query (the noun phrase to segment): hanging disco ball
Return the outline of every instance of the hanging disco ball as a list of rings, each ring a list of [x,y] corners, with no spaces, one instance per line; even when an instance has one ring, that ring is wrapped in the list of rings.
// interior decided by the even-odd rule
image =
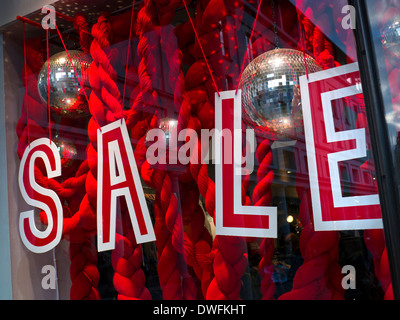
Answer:
[[[400,16],[396,16],[384,25],[381,31],[382,41],[383,46],[384,50],[398,62],[400,61]]]
[[[50,79],[50,107],[53,113],[60,116],[74,118],[88,115],[89,111],[85,98],[81,92],[80,82],[85,86],[86,82],[83,76],[90,65],[92,59],[81,51],[71,50],[69,53],[73,65],[71,63],[67,53],[63,52],[58,53],[49,58],[43,66],[38,77],[38,88],[40,96],[45,103],[48,104],[48,75]],[[74,66],[79,78],[79,82],[73,67]],[[48,64],[50,65],[48,73]]]
[[[244,116],[246,120],[251,126],[264,128],[270,130],[272,135],[271,138],[282,140],[283,139],[293,138],[293,134],[302,128],[302,123],[301,102],[298,88],[299,82],[299,77],[306,74],[306,62],[308,74],[323,70],[314,59],[308,55],[304,55],[303,52],[291,49],[274,49],[263,54],[254,59],[245,69],[241,78],[239,86],[242,90],[242,106],[244,110]]]

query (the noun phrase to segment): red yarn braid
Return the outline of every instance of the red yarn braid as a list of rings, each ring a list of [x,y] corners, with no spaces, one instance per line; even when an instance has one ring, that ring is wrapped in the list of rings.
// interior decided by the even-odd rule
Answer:
[[[199,204],[199,192],[189,171],[189,165],[182,172],[179,177],[179,181],[181,196],[181,202],[185,233],[185,253],[188,265],[192,267],[194,271],[201,283],[201,296],[205,296],[212,275],[211,252],[212,239],[209,233],[204,226],[205,216]],[[191,117],[191,110],[190,99],[185,89],[185,78],[181,67],[182,53],[179,49],[176,36],[173,28],[164,27],[162,33],[162,37],[166,41],[161,41],[162,46],[165,46],[165,50],[170,68],[169,73],[169,83],[176,85],[172,90],[174,93],[174,103],[176,112],[179,112],[178,119],[178,134],[185,128],[193,129],[199,133],[199,120],[195,117]],[[187,197],[193,200],[187,204]]]
[[[274,173],[271,167],[273,160],[273,156],[271,148],[273,141],[263,135],[263,130],[257,130],[258,146],[256,152],[256,159],[259,165],[257,172],[256,184],[253,191],[252,201],[254,206],[269,206],[272,198],[272,183],[274,179]],[[272,280],[273,267],[272,260],[275,246],[274,239],[267,238],[262,240],[260,247],[260,253],[261,259],[258,266],[261,279],[260,290],[261,288],[262,299],[267,300],[274,299],[275,288],[275,284]],[[274,40],[273,33],[268,33],[269,29],[266,29],[265,22],[258,21],[255,27],[254,38],[252,39],[251,55],[255,58],[259,55],[273,48],[273,44]],[[273,17],[272,8],[270,2],[266,1],[262,5],[261,10],[262,14],[273,21]],[[273,137],[272,132],[267,135]]]
[[[221,1],[208,1],[197,4],[195,26],[200,43],[195,41],[191,52],[196,61],[192,64],[185,77],[188,96],[192,98],[192,113],[196,114],[202,127],[210,129],[214,127],[213,121],[214,116],[213,107],[215,88],[216,84],[221,89],[221,81],[224,76],[222,48],[218,40],[220,37],[218,24],[226,18],[225,2]],[[240,281],[247,264],[246,245],[244,239],[221,236],[217,236],[214,241],[213,250],[215,255],[213,265],[214,277],[209,286],[206,295],[206,299],[239,299],[240,287]],[[215,185],[208,175],[208,169],[201,158],[196,164],[190,163],[190,171],[199,187],[199,191],[205,199],[205,206],[208,213],[214,218],[215,206]],[[206,65],[209,65],[214,72],[211,76]],[[203,58],[204,53],[208,63]],[[226,278],[229,273],[230,277]]]
[[[63,237],[72,242],[84,242],[83,246],[88,246],[88,240],[95,230],[95,226],[83,222],[85,213],[83,209],[85,203],[84,199],[84,185],[86,178],[88,169],[86,161],[80,163],[74,159],[74,165],[69,168],[63,168],[62,182],[55,179],[49,179],[45,176],[40,167],[35,167],[35,180],[42,186],[54,190],[62,200],[63,204],[67,201],[68,205],[64,206]],[[43,63],[41,53],[36,49],[41,47],[40,38],[27,41],[26,52],[26,63],[24,66],[23,76],[27,90],[24,99],[22,115],[17,126],[17,132],[19,139],[18,155],[21,156],[29,141],[42,137],[47,137],[46,128],[52,124],[45,120],[46,105],[42,102],[37,89],[37,76]],[[92,253],[97,251],[91,246],[89,240],[89,247],[85,249],[77,249],[76,245],[71,244],[70,249],[72,286],[70,295],[72,299],[96,299],[100,297],[97,288],[99,277],[96,267],[97,257]],[[40,212],[41,223],[48,224],[44,214]],[[79,168],[73,176],[71,174],[79,165]],[[75,259],[80,251],[80,259]],[[75,283],[82,283],[78,288]],[[29,119],[25,116],[28,115]]]
[[[94,162],[89,162],[90,170],[88,177],[87,191],[92,208],[96,208],[96,198],[97,182],[95,178],[97,174],[96,132],[99,127],[119,119],[122,113],[121,98],[119,90],[116,83],[116,72],[112,64],[118,52],[112,49],[113,37],[112,27],[110,22],[106,16],[101,16],[92,28],[93,41],[91,45],[90,50],[93,60],[89,70],[89,77],[92,90],[89,100],[89,104],[91,113],[99,123],[97,125],[92,117],[88,130],[91,143],[88,150],[88,155]],[[142,260],[142,248],[135,241],[127,214],[126,208],[122,205],[119,220],[121,228],[117,228],[115,249],[112,253],[112,264],[115,272],[113,281],[115,289],[117,290],[119,299],[150,299],[151,295],[145,287],[144,273],[141,268]]]
[[[270,205],[272,194],[271,186],[274,178],[274,173],[271,168],[273,157],[271,147],[272,142],[265,138],[258,146],[256,154],[256,158],[259,163],[259,167],[257,173],[257,183],[253,192],[253,204],[256,206],[266,206]],[[259,265],[259,271],[262,279],[261,290],[263,299],[268,300],[273,299],[275,289],[275,285],[272,281],[272,275],[273,271],[272,258],[274,251],[274,239],[264,239],[261,244],[260,249],[261,259]]]
[[[184,247],[184,238],[182,214],[180,207],[179,187],[177,175],[170,171],[167,166],[158,165],[153,168],[149,167],[146,160],[142,170],[143,179],[156,190],[155,207],[155,225],[157,253],[159,259],[157,268],[164,299],[195,299],[197,295],[197,290],[194,280],[188,271]],[[140,72],[140,80],[148,94],[152,96],[149,105],[157,108],[161,101],[155,89],[161,87],[156,72],[160,59],[156,60],[159,43],[166,48],[165,52],[169,63],[169,68],[162,69],[168,72],[169,84],[174,95],[173,108],[179,110],[179,94],[181,84],[179,80],[180,68],[175,59],[179,59],[179,53],[170,44],[166,46],[171,30],[158,28],[160,17],[156,15],[156,2],[146,1],[143,8],[138,12],[139,50],[142,58],[141,64],[143,72]],[[161,23],[169,23],[166,17],[161,11]],[[167,102],[167,106],[172,105]],[[161,112],[157,113],[161,116]]]
[[[300,237],[300,249],[304,262],[297,271],[294,278],[293,289],[289,292],[282,295],[279,299],[302,299],[313,300],[318,299],[328,300],[343,299],[344,291],[341,285],[341,270],[338,260],[338,254],[339,236],[338,232],[333,231],[325,232],[315,232],[313,225],[311,194],[309,185],[304,181],[302,172],[298,172],[296,176],[296,187],[300,200],[300,219],[304,228]],[[335,67],[333,47],[318,26],[313,25],[310,20],[302,14],[298,15],[304,30],[306,48],[311,49],[318,63],[326,69]],[[304,144],[304,137],[299,137],[296,147],[300,150],[305,149]]]

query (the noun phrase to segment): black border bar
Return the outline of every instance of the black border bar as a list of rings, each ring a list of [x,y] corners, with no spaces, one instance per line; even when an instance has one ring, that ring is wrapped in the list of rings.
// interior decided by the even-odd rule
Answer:
[[[377,177],[377,181],[379,189],[385,238],[387,247],[390,267],[394,298],[400,301],[400,206],[398,182],[396,177],[391,146],[389,136],[387,124],[385,117],[385,109],[384,98],[381,89],[382,82],[380,78],[378,59],[375,50],[368,13],[367,5],[374,5],[373,1],[365,0],[349,0],[349,3],[355,7],[356,11],[356,27],[355,32],[358,60],[364,95],[368,122],[370,132]],[[383,55],[380,63],[384,65]]]

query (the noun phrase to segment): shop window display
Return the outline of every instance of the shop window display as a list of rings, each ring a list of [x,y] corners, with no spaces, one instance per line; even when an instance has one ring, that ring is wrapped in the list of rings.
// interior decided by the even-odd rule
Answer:
[[[4,31],[5,77],[7,125],[7,156],[9,167],[10,230],[13,296],[18,299],[128,299],[203,300],[224,299],[370,300],[394,299],[383,229],[371,142],[358,68],[351,7],[347,1],[292,1],[288,0],[238,1],[211,0],[199,1],[70,1],[54,2],[44,13],[40,9],[10,25]],[[390,42],[398,20],[389,18],[383,42],[396,60],[396,44]],[[57,275],[55,288],[44,289],[42,267],[52,265]],[[55,28],[44,29],[40,23],[54,8]],[[215,131],[238,128],[239,133],[217,139]],[[388,2],[384,11],[388,12],[397,1]],[[247,160],[234,164],[237,154]],[[234,162],[225,166],[228,155]],[[343,156],[346,150],[358,151]]]

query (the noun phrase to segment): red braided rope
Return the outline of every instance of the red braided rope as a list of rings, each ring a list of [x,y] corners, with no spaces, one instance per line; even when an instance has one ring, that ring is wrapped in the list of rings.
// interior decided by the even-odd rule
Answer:
[[[289,292],[281,296],[280,299],[303,299],[318,300],[343,299],[344,291],[341,285],[341,270],[338,260],[338,254],[339,236],[338,232],[333,231],[327,232],[314,232],[310,188],[302,179],[303,173],[298,172],[296,176],[296,186],[300,201],[300,219],[304,228],[300,237],[300,249],[304,262],[297,271],[294,278],[293,289]],[[298,16],[304,29],[306,47],[309,49],[309,45],[312,44],[312,52],[318,63],[325,69],[335,67],[333,48],[323,33],[318,27],[313,25],[308,18],[299,14]],[[299,137],[296,147],[301,148],[304,142],[304,137]]]
[[[186,86],[189,95],[196,97],[196,106],[198,111],[198,115],[202,125],[206,124],[207,127],[212,128],[210,113],[202,113],[208,110],[212,111],[211,105],[207,101],[207,97],[213,102],[214,91],[211,87],[207,86],[207,80],[208,76],[206,74],[207,66],[212,66],[217,79],[222,79],[224,75],[222,48],[213,46],[214,41],[219,37],[218,31],[213,28],[218,25],[220,21],[224,21],[227,14],[226,4],[222,1],[207,1],[197,5],[196,27],[191,20],[191,25],[195,35],[196,41],[193,46],[199,46],[202,56],[194,55],[199,60],[193,64],[186,76]],[[208,299],[238,299],[240,294],[241,278],[247,265],[246,243],[245,239],[222,236],[216,236],[213,246],[214,256],[213,268],[214,272],[214,277],[209,286],[206,297]],[[213,181],[209,178],[207,167],[200,158],[197,164],[191,164],[190,169],[193,177],[199,185],[199,189],[205,200],[205,205],[209,214],[214,217],[215,205],[215,186]],[[220,82],[212,77],[212,83],[215,87]],[[195,73],[197,81],[191,81]],[[201,86],[204,82],[205,90],[204,92]],[[209,118],[205,122],[206,114]],[[201,59],[205,59],[206,64]],[[230,277],[226,277],[229,273]]]
[[[255,18],[250,36],[249,35],[249,39],[247,47],[241,67],[238,79],[241,79],[244,69],[246,60],[248,56],[248,51],[249,51],[253,36],[254,32],[256,28],[258,16],[261,8],[262,2],[262,0],[260,0],[257,8],[257,12]],[[235,94],[236,94],[239,88],[239,81],[238,83]]]
[[[188,183],[193,190],[189,195],[197,195],[197,199],[192,197],[194,208],[190,209],[185,205],[187,197],[181,196],[185,201],[181,201],[185,232],[185,252],[186,260],[189,266],[193,267],[194,271],[201,281],[201,293],[204,297],[211,279],[212,271],[211,258],[212,260],[211,245],[211,238],[204,226],[204,214],[198,203],[199,195],[198,191],[194,189],[193,179],[188,172],[188,166],[186,172],[182,172],[179,177],[180,190],[186,190]],[[162,35],[165,35],[165,41],[160,42],[165,46],[165,51],[168,58],[170,69],[168,76],[169,78],[169,83],[176,83],[174,90],[173,88],[175,110],[179,112],[178,121],[178,134],[183,128],[188,128],[199,131],[198,119],[191,116],[191,110],[190,99],[185,89],[185,78],[183,74],[181,64],[182,54],[177,45],[177,39],[173,29],[164,27]],[[196,253],[196,248],[201,248],[200,252]],[[207,267],[204,263],[204,259],[208,262]],[[192,218],[188,220],[188,216]]]
[[[142,171],[144,178],[156,191],[155,208],[155,225],[157,253],[159,260],[157,268],[164,299],[194,299],[197,295],[197,290],[192,277],[188,272],[184,248],[184,237],[182,215],[179,206],[180,199],[177,178],[167,167],[158,166],[147,171]],[[148,0],[138,14],[139,42],[138,50],[140,51],[142,58],[139,68],[146,72],[140,72],[140,81],[144,89],[152,95],[150,106],[158,106],[158,101],[155,89],[158,85],[155,69],[156,64],[155,57],[159,44],[166,46],[167,58],[170,63],[169,71],[170,85],[173,89],[174,95],[175,108],[179,109],[179,92],[181,84],[178,80],[180,73],[180,68],[174,68],[177,64],[177,52],[171,43],[163,39],[169,37],[168,29],[159,30],[152,21],[157,21],[154,2]],[[148,179],[144,176],[148,173]]]
[[[253,204],[256,206],[266,206],[270,205],[272,194],[271,186],[274,179],[274,173],[271,168],[273,159],[271,147],[272,142],[267,139],[264,139],[257,148],[256,158],[259,163],[259,168],[257,172],[257,183],[253,192]],[[274,239],[264,239],[261,244],[260,249],[261,259],[259,265],[259,271],[262,279],[261,290],[263,299],[268,300],[273,299],[275,289],[275,285],[272,281],[272,275],[273,271],[272,258],[274,251]]]
[[[207,58],[202,45],[198,34],[196,29],[194,25],[191,17],[186,4],[185,0],[182,0],[183,3],[193,29],[196,39],[202,54],[208,70],[209,72],[209,74],[212,79],[215,89],[219,96],[220,96],[219,90],[213,75],[213,73],[208,62]]]
[[[93,61],[89,69],[89,77],[92,89],[92,92],[89,99],[89,106],[92,115],[96,117],[100,125],[104,125],[120,118],[122,113],[121,98],[118,87],[115,82],[116,78],[116,72],[111,64],[112,59],[109,55],[108,51],[111,44],[112,32],[110,23],[105,16],[101,16],[92,28],[93,41],[90,48]],[[141,246],[137,245],[128,226],[130,225],[124,220],[128,214],[126,210],[121,209],[120,215],[125,227],[117,230],[115,249],[112,253],[112,260],[115,273],[113,281],[118,294],[118,299],[151,299],[150,292],[143,286],[145,285],[144,274],[141,268],[142,261]],[[94,164],[88,177],[91,177],[92,183],[87,184],[87,191],[90,202],[94,208],[95,206],[97,183],[95,179],[97,166]],[[93,153],[92,158],[97,160],[97,154],[95,150],[96,135],[95,132],[98,127],[93,123],[89,127],[89,136],[91,140],[91,146],[88,152]],[[117,54],[114,50],[113,54]]]
[[[41,55],[35,48],[40,48],[40,37],[36,40],[26,40],[26,46],[24,46],[24,51],[26,55],[23,74],[27,90],[24,99],[23,109],[29,110],[29,112],[23,112],[17,126],[17,133],[19,137],[19,155],[21,156],[24,149],[31,138],[35,139],[46,136],[46,130],[51,124],[49,118],[48,109],[39,96],[37,88],[37,75],[43,63]],[[80,204],[83,197],[84,188],[87,172],[87,162],[82,162],[74,176],[69,175],[73,170],[63,170],[63,181],[58,181],[54,179],[49,179],[44,175],[40,167],[35,167],[35,179],[39,184],[56,192],[63,201],[69,204],[64,207],[63,238],[73,241],[78,241],[76,236],[77,232],[70,232],[72,225],[76,226],[81,225],[81,228],[89,227],[85,224],[81,224],[82,213],[79,209]],[[76,267],[74,258],[78,251],[71,250],[71,270],[74,270],[72,279],[71,296],[72,299],[94,298],[99,298],[97,287],[98,283],[98,272],[96,272],[96,260],[88,250],[82,253],[84,256],[89,254],[93,257],[78,264],[82,267]],[[76,281],[80,282],[78,274],[86,268],[92,268],[86,277],[85,286],[76,287]],[[87,239],[87,233],[79,228],[75,229],[79,229],[80,237]],[[39,213],[42,223],[47,224],[44,213]]]

